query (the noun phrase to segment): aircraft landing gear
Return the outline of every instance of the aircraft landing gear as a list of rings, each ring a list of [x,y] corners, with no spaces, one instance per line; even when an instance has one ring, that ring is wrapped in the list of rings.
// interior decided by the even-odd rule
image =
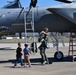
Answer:
[[[64,56],[62,52],[60,51],[59,50],[59,45],[58,47],[59,43],[58,38],[58,33],[56,33],[56,37],[52,34],[56,41],[56,50],[57,50],[55,54],[54,53],[54,58],[59,61],[63,59]]]
[[[57,52],[54,54],[54,58],[59,61],[62,60],[64,55],[63,54],[60,50],[59,52],[59,45],[58,47],[59,43],[57,38],[56,43],[56,48]]]
[[[59,61],[63,59],[63,53],[61,51],[57,51],[54,55],[54,58]]]

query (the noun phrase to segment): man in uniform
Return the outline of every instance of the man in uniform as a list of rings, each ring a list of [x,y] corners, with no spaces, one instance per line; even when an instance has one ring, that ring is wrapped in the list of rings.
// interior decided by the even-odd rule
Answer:
[[[41,41],[41,45],[39,46],[41,58],[42,59],[41,63],[42,61],[42,64],[48,64],[49,62],[49,61],[46,55],[45,51],[47,47],[47,39],[48,41],[47,37],[48,33],[48,28],[44,28],[43,32],[42,30],[41,33],[39,35],[39,39],[38,39],[40,43]]]

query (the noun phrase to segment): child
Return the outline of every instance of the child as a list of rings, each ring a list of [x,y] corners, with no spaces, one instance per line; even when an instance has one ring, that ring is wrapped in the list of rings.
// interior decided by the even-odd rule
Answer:
[[[23,49],[24,55],[24,68],[27,68],[26,63],[26,59],[28,62],[30,68],[31,66],[29,53],[30,53],[29,47],[28,49],[28,44],[23,45],[25,46],[24,51]]]
[[[18,46],[16,50],[16,61],[14,65],[14,67],[17,66],[18,61],[20,60],[21,64],[21,66],[23,66],[23,62],[22,57],[23,54],[22,53],[21,43],[19,41]]]

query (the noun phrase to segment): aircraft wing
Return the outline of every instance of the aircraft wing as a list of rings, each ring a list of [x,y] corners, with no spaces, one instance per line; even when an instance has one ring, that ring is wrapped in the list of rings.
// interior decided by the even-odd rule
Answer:
[[[74,1],[66,0],[54,0],[57,1],[67,3],[72,3]]]
[[[59,15],[67,19],[75,24],[76,24],[76,15],[75,11],[76,13],[76,8],[48,8],[47,10],[51,12]]]

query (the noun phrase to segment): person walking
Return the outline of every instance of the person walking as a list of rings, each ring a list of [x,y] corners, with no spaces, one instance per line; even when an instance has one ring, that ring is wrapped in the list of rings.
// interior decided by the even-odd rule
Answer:
[[[46,52],[48,38],[47,39],[48,32],[48,28],[46,28],[48,27],[44,28],[44,30],[40,32],[39,37],[39,42],[41,42],[40,46],[39,46],[41,58],[41,63],[44,64],[48,64],[49,62],[49,61],[46,55],[45,50]]]
[[[21,43],[19,41],[18,46],[16,50],[16,60],[14,66],[14,67],[18,65],[16,64],[20,61],[22,67],[23,65],[23,61],[22,57],[23,53],[22,52]]]
[[[31,67],[30,56],[30,49],[28,48],[28,44],[23,45],[25,46],[24,51],[23,49],[24,55],[24,68],[27,68],[26,63],[26,59],[28,61],[29,67]]]

